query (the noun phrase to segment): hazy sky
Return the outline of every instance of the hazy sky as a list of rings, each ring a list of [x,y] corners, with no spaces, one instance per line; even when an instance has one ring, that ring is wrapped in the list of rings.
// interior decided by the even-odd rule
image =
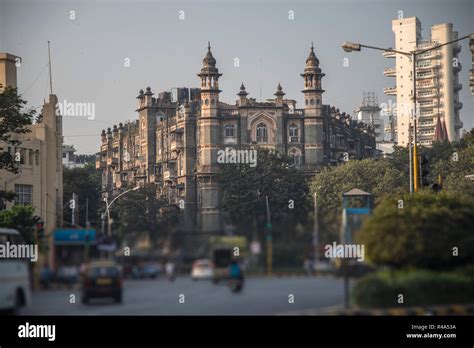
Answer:
[[[418,16],[422,23],[424,38],[428,37],[431,25],[450,21],[461,36],[474,32],[474,0],[370,1],[268,1],[264,0],[202,1],[58,1],[0,0],[0,51],[22,56],[22,64],[18,71],[19,90],[31,106],[40,106],[48,93],[47,40],[51,41],[53,72],[53,91],[61,101],[95,103],[95,120],[89,120],[85,117],[63,117],[65,143],[74,145],[80,154],[98,152],[101,129],[123,121],[136,119],[136,99],[139,89],[150,86],[154,92],[182,86],[198,87],[198,76],[209,40],[220,71],[221,100],[233,104],[242,80],[250,95],[259,99],[259,62],[261,58],[262,99],[272,98],[279,81],[287,97],[298,100],[297,107],[302,107],[303,80],[299,75],[303,70],[312,40],[322,69],[326,75],[323,80],[323,103],[333,105],[350,114],[361,103],[363,91],[375,91],[381,103],[389,99],[383,93],[383,87],[395,86],[395,78],[383,77],[383,68],[394,66],[394,59],[385,59],[379,51],[365,50],[358,53],[345,53],[341,48],[341,41],[352,41],[383,47],[393,47],[394,38],[390,23],[402,10],[404,17]],[[464,85],[460,97],[462,103],[461,118],[466,128],[473,128],[474,102],[469,90],[469,72],[471,61],[468,40],[462,41],[460,82]],[[349,67],[342,66],[345,57],[349,58]],[[239,58],[240,66],[234,68],[234,58]],[[126,58],[130,58],[130,67],[123,66]],[[185,19],[179,20],[179,11],[184,11]],[[294,20],[289,20],[289,11],[294,11]],[[75,20],[70,19],[71,11],[75,11]]]

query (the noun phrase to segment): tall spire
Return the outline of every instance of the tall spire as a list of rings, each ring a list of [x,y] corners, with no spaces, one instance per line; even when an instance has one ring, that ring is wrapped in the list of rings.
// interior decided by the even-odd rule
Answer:
[[[236,95],[241,96],[243,96],[244,97],[248,95],[248,92],[247,94],[246,89],[243,82],[242,83],[240,87],[240,92]]]
[[[208,43],[208,50],[206,55],[203,60],[203,69],[201,70],[207,69],[206,73],[207,72],[214,73],[218,73],[217,69],[215,68],[216,64],[216,60],[213,56],[211,50],[211,46],[209,40]]]
[[[307,59],[306,60],[306,68],[312,68],[312,69],[320,67],[319,66],[319,60],[316,56],[314,50],[314,45],[312,41],[311,44],[311,50],[309,55]]]
[[[286,94],[283,91],[280,83],[278,83],[277,90],[278,91],[273,94],[278,97],[282,97]]]

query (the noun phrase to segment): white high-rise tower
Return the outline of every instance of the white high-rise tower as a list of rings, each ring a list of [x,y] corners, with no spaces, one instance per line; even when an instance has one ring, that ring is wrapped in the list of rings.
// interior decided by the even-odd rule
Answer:
[[[430,146],[435,139],[436,128],[438,117],[445,128],[449,141],[458,140],[462,126],[459,114],[462,105],[459,101],[459,91],[462,87],[457,76],[462,67],[457,57],[462,47],[457,43],[453,43],[418,55],[416,59],[416,74],[417,86],[418,140],[421,145]],[[391,52],[384,52],[384,56],[388,58],[395,58],[395,67],[384,69],[384,76],[396,77],[396,84],[392,87],[384,88],[384,93],[390,96],[396,96],[397,132],[398,145],[406,147],[409,137],[409,126],[412,121],[413,107],[413,86],[412,63],[409,57]],[[392,20],[392,30],[395,35],[395,50],[406,52],[412,52],[418,50],[424,50],[458,38],[458,33],[454,31],[451,23],[438,24],[431,27],[431,39],[422,41],[421,32],[421,23],[417,17],[411,17],[403,19]]]

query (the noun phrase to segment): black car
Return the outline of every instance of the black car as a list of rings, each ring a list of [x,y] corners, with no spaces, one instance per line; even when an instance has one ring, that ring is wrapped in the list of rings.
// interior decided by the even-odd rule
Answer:
[[[82,303],[87,304],[91,298],[104,298],[109,297],[114,299],[118,303],[122,303],[123,287],[123,282],[120,267],[115,263],[111,261],[96,261],[98,262],[93,262],[88,265],[83,276],[82,289]]]

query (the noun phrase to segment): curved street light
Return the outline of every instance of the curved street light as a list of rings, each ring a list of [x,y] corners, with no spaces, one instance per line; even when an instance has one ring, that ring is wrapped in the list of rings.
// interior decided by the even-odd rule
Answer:
[[[119,198],[127,193],[140,189],[140,186],[137,186],[133,188],[125,191],[116,196],[109,204],[107,197],[103,197],[105,198],[103,199],[106,204],[106,210],[102,215],[102,221],[104,220],[105,216],[105,214],[107,214],[108,226],[107,235],[111,237],[111,223],[110,212],[110,208],[115,201]],[[104,232],[102,227],[102,233]],[[103,223],[102,226],[103,228]]]

